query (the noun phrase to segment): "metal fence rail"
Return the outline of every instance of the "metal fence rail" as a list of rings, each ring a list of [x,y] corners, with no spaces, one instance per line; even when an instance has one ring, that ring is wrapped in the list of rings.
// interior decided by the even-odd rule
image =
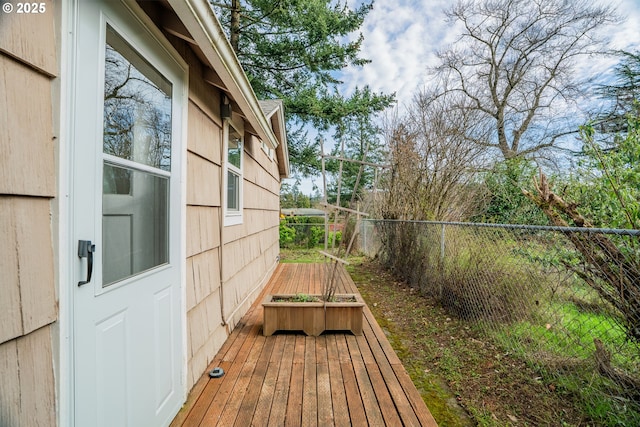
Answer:
[[[452,314],[473,324],[482,333],[490,336],[508,351],[521,355],[545,375],[569,378],[577,383],[585,406],[608,405],[620,425],[640,425],[640,269],[640,230],[593,229],[558,227],[440,222],[362,220],[360,231],[360,250],[370,256],[377,256],[385,266],[413,287],[434,298]]]

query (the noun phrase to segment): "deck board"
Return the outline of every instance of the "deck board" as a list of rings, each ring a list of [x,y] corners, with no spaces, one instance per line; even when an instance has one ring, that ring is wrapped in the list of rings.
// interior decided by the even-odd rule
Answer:
[[[276,388],[276,383],[280,367],[281,358],[271,358],[268,363],[262,384],[255,387],[259,390],[259,394],[254,411],[248,411],[252,418],[250,423],[244,425],[263,426],[267,426],[270,412]],[[272,354],[283,354],[286,337],[279,334],[275,340],[271,340],[273,343]]]
[[[259,298],[246,314],[215,357],[205,373],[196,383],[186,403],[171,425],[175,427],[182,426],[371,426],[433,426],[437,425],[368,307],[364,308],[363,336],[355,336],[348,333],[330,333],[315,337],[289,333],[277,333],[269,337],[262,336],[262,300],[267,293],[320,293],[323,280],[333,271],[324,264],[280,264]],[[355,293],[357,288],[342,265],[338,265],[336,272],[337,293]],[[226,371],[221,379],[210,379],[207,372],[218,366]]]
[[[318,413],[317,420],[319,426],[331,425],[333,422],[333,408],[331,392],[331,384],[329,366],[327,351],[327,336],[323,335],[315,339],[317,379],[317,403]]]
[[[291,375],[293,368],[293,359],[295,347],[296,337],[290,334],[286,339],[283,356],[276,385],[276,391],[270,413],[268,425],[276,425],[280,426],[284,424],[286,414],[288,397],[289,394]]]
[[[336,426],[344,425],[348,425],[350,419],[341,366],[341,361],[338,352],[337,339],[335,335],[326,335],[327,345],[327,354],[330,384],[331,390],[331,397],[333,413],[333,419]]]

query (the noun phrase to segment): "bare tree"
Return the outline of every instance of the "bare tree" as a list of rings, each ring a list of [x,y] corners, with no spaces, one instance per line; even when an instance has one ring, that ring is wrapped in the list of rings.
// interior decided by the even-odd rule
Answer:
[[[475,193],[481,189],[478,185],[473,185],[474,173],[482,162],[482,151],[477,145],[469,144],[461,130],[473,122],[472,117],[475,113],[472,109],[463,110],[452,108],[447,99],[438,97],[435,92],[425,90],[416,95],[405,117],[401,118],[395,116],[384,125],[391,167],[387,180],[386,200],[383,204],[383,217],[398,219],[462,220],[475,210],[475,204],[479,200]]]
[[[574,120],[570,119],[572,104],[578,99],[586,81],[578,75],[576,66],[579,60],[598,53],[602,48],[604,40],[598,32],[602,27],[620,21],[612,7],[600,5],[588,0],[463,0],[446,12],[452,22],[460,22],[465,30],[450,49],[439,53],[441,63],[434,71],[446,89],[440,95],[455,94],[461,109],[472,109],[477,114],[475,119],[485,122],[492,130],[487,134],[485,126],[478,134],[477,125],[466,130],[465,137],[483,147],[498,150],[505,159],[528,155],[538,155],[545,149],[558,146],[559,138],[578,130]]]

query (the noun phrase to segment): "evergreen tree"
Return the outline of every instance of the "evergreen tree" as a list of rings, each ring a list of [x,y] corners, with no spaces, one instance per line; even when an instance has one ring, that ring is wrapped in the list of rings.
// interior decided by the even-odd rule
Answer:
[[[342,82],[336,77],[336,73],[348,66],[362,66],[371,61],[358,57],[363,37],[349,38],[360,28],[366,15],[373,8],[373,3],[365,3],[351,10],[346,2],[326,0],[219,0],[210,2],[226,29],[230,42],[258,97],[265,99],[283,99],[288,121],[289,152],[295,169],[305,175],[310,175],[317,164],[317,148],[308,141],[303,127],[307,123],[324,130],[336,125],[346,117],[357,115],[371,115],[383,110],[394,101],[394,96],[372,92],[369,87],[358,89],[349,97],[343,97],[337,88]]]
[[[629,114],[635,117],[640,116],[640,51],[634,53],[622,51],[619,53],[621,60],[614,70],[614,80],[612,84],[602,85],[597,88],[597,93],[605,100],[610,102],[607,110],[596,118],[597,125],[599,132],[606,134],[618,132],[625,132],[627,128]]]
[[[297,181],[292,185],[288,183],[283,183],[281,187],[280,194],[280,208],[311,208],[311,201],[310,197],[302,193],[300,189],[300,183],[301,182]]]
[[[345,160],[342,164],[342,172],[340,182],[340,194],[342,206],[348,206],[353,196],[354,188],[356,193],[354,200],[361,200],[367,192],[372,190],[376,175],[381,170],[373,164],[382,164],[385,160],[384,147],[380,138],[380,128],[373,123],[367,115],[352,116],[337,126],[334,138],[337,142],[330,154],[335,157],[344,156]],[[336,200],[338,183],[340,173],[340,161],[335,159],[326,162],[326,168],[329,176],[328,197],[333,204]],[[357,182],[359,171],[362,166],[361,178]],[[344,155],[342,152],[342,143],[344,143]],[[366,164],[357,163],[363,160]]]

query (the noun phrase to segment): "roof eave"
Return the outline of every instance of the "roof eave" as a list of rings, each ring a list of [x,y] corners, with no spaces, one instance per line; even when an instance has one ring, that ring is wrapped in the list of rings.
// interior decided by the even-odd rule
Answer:
[[[277,112],[278,118],[279,123],[281,124],[280,129],[281,139],[282,143],[276,148],[276,152],[278,156],[278,163],[281,167],[280,174],[281,178],[288,178],[290,174],[290,166],[288,148],[288,143],[286,135],[286,125],[283,108],[282,103]]]
[[[219,22],[206,0],[167,0],[180,20],[191,35],[217,74],[231,96],[241,109],[242,114],[256,132],[257,136],[274,147],[278,147],[280,144],[268,120],[262,112],[259,103],[246,75],[225,35]],[[289,165],[288,156],[288,149],[285,147],[280,150],[287,154],[286,159],[282,159],[286,164],[286,175],[288,176]],[[286,137],[282,144],[286,146]]]
[[[286,130],[286,126],[284,112],[284,106],[282,100],[274,100],[277,104],[277,108],[272,111],[268,116],[271,121],[275,121],[274,131],[277,133],[278,138],[281,143],[275,148],[277,157],[278,157],[279,171],[281,178],[288,178],[290,173],[290,168]]]

